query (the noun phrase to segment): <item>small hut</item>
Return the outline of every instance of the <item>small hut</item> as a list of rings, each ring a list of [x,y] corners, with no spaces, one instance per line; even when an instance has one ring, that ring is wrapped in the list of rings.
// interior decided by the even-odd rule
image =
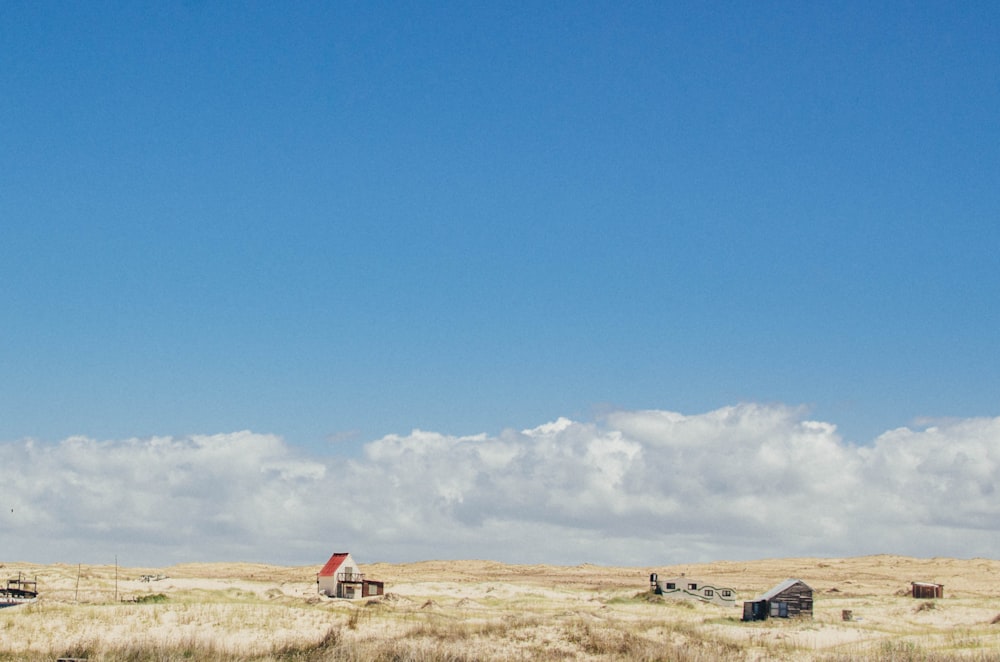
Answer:
[[[911,582],[912,597],[919,599],[938,599],[943,597],[943,585],[926,582]]]
[[[787,579],[752,601],[743,602],[743,621],[765,620],[769,618],[812,618],[813,606],[813,589],[800,580],[796,579]]]

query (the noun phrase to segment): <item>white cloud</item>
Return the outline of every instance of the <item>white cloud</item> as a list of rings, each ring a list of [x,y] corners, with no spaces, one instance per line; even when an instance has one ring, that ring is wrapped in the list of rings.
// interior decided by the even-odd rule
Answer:
[[[75,436],[55,445],[26,441],[0,444],[3,475],[0,491],[5,560],[104,562],[116,555],[130,565],[158,565],[187,560],[251,560],[281,563],[317,563],[333,549],[351,549],[364,559],[397,561],[436,558],[486,558],[515,562],[656,564],[667,562],[804,555],[833,556],[886,552],[917,555],[987,556],[1000,529],[1000,504],[994,490],[1000,476],[1000,418],[936,421],[930,428],[889,430],[867,447],[845,444],[831,423],[808,420],[800,409],[746,403],[694,416],[665,411],[616,411],[598,422],[582,423],[562,418],[527,430],[463,437],[418,430],[369,442],[360,457],[310,457],[275,436],[247,432],[202,436],[99,441]]]

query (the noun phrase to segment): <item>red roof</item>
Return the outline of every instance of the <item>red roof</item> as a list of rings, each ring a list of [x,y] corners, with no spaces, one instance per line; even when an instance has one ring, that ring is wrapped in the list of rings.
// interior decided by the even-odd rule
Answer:
[[[318,574],[318,576],[334,576],[339,567],[340,567],[349,554],[347,553],[334,553],[323,567]]]

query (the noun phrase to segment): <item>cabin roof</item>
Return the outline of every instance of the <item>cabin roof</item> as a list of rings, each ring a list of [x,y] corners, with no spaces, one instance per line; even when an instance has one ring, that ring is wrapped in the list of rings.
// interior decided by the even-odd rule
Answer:
[[[318,574],[320,576],[333,576],[348,557],[350,553],[334,553],[323,567]]]
[[[768,600],[778,595],[789,588],[797,584],[801,584],[811,591],[813,589],[799,579],[789,578],[775,586],[765,593],[758,597],[759,600]]]

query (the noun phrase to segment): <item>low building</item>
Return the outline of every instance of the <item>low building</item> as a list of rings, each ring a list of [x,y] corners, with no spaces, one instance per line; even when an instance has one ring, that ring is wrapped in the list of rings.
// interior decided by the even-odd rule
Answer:
[[[333,554],[317,575],[317,589],[320,594],[330,597],[353,599],[357,598],[378,596],[384,594],[384,582],[366,579],[349,553],[342,552]]]
[[[912,582],[911,587],[912,597],[920,599],[937,599],[943,597],[943,585],[927,582]]]
[[[788,579],[753,600],[743,603],[743,621],[765,620],[769,618],[812,618],[813,608],[813,590],[801,580],[795,579]]]
[[[665,579],[658,578],[657,574],[653,573],[650,577],[650,588],[653,593],[669,599],[696,601],[724,606],[734,606],[736,602],[736,591],[730,587],[720,586],[713,582],[683,575]]]

